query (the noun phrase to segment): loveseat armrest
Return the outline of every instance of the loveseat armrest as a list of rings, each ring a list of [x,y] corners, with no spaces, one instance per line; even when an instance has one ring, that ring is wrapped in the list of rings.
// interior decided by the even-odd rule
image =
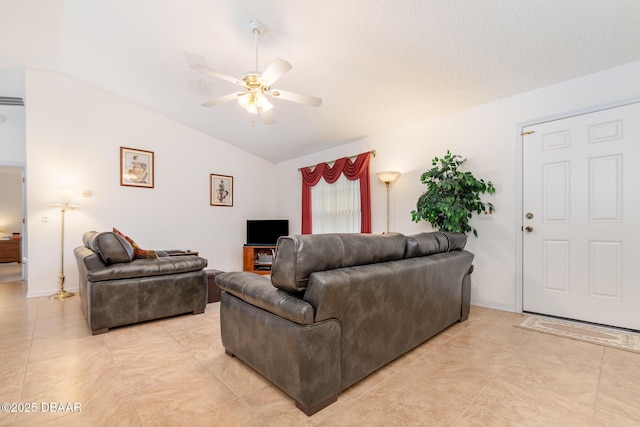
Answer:
[[[263,276],[247,272],[229,272],[220,274],[216,276],[216,282],[221,290],[227,292],[252,305],[299,324],[305,325],[314,323],[314,308],[307,302],[286,291],[275,288],[271,283],[269,279]]]

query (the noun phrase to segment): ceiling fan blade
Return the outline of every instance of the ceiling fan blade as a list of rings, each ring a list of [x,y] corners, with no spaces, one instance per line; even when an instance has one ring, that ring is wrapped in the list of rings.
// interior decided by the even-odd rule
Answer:
[[[285,61],[280,59],[276,59],[259,77],[259,81],[263,82],[265,86],[269,86],[282,77],[285,73],[289,71],[292,67],[289,63]]]
[[[230,101],[239,98],[237,97],[243,94],[239,92],[237,93],[232,93],[212,100],[201,104],[204,107],[210,107],[218,105],[222,103]]]
[[[312,106],[320,106],[322,103],[322,99],[316,97],[294,93],[277,89],[278,90],[274,89],[268,92],[271,95],[275,97],[290,101],[304,104]]]
[[[204,66],[195,64],[190,67],[194,69],[205,74],[208,74],[213,76],[230,82],[240,86],[245,86],[241,80],[236,78],[219,72]]]
[[[273,108],[266,110],[259,108],[258,110],[263,122],[265,125],[269,125],[274,124],[276,120],[273,112]]]

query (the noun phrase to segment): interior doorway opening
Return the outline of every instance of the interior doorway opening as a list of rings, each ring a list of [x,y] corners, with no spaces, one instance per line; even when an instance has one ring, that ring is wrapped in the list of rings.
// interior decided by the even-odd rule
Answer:
[[[26,265],[24,261],[26,257],[26,240],[25,211],[26,207],[24,181],[24,168],[10,165],[0,165],[0,193],[3,199],[0,208],[0,283],[26,279]]]

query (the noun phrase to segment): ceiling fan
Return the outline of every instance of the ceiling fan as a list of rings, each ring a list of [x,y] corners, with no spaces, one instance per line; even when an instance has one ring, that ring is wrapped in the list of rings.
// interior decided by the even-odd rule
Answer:
[[[276,122],[273,112],[273,106],[265,95],[312,106],[320,106],[323,101],[319,98],[295,93],[272,88],[271,85],[279,79],[293,67],[289,63],[278,58],[261,73],[258,71],[258,36],[264,32],[264,26],[259,20],[250,20],[250,26],[254,34],[255,44],[255,71],[250,71],[239,79],[219,72],[210,68],[198,64],[190,66],[195,70],[233,83],[243,88],[245,92],[235,92],[212,100],[202,104],[203,107],[212,107],[231,100],[237,99],[241,106],[251,113],[260,115],[264,124],[268,125]]]

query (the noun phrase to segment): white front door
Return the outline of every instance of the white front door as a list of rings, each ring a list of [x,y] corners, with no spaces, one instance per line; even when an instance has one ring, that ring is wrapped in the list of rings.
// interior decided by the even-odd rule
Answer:
[[[523,128],[523,311],[538,313],[640,330],[640,167],[640,103],[628,105],[531,126]]]

